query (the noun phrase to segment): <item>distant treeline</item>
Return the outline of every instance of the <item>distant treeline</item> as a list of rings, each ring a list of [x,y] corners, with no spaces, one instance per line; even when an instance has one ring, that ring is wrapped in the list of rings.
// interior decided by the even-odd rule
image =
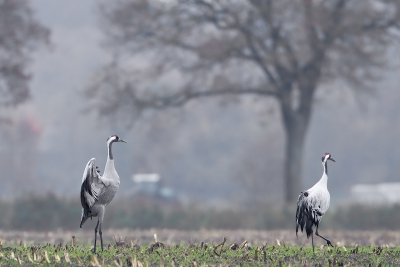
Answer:
[[[137,196],[133,197],[116,199],[108,206],[105,217],[104,228],[137,228],[141,229],[152,228],[166,228],[186,230],[194,230],[202,228],[225,229],[294,229],[295,223],[295,208],[281,208],[265,206],[257,207],[239,208],[235,210],[220,210],[193,205],[187,206],[175,201],[168,201],[157,199],[152,199]],[[45,196],[30,195],[11,201],[0,201],[0,228],[7,230],[30,230],[47,231],[59,229],[75,229],[79,227],[81,212],[80,199],[66,200],[50,194]],[[339,207],[329,210],[322,222],[321,229],[368,230],[386,229],[391,230],[400,230],[400,204],[386,207],[369,207],[357,205]]]

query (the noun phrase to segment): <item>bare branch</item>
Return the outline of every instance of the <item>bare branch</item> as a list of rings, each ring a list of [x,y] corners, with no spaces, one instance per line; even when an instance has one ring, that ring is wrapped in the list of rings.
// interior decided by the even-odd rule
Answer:
[[[176,107],[181,106],[185,104],[189,101],[198,98],[217,96],[228,95],[251,95],[249,94],[264,96],[276,96],[275,92],[265,90],[256,88],[244,89],[227,89],[221,89],[210,91],[193,92],[189,92],[184,94],[178,93],[171,96],[165,97],[158,99],[154,108],[161,109],[169,107]]]

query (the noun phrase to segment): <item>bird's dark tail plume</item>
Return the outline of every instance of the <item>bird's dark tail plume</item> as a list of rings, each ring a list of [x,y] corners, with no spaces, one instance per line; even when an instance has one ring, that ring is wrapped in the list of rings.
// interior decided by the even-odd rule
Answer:
[[[80,224],[80,228],[82,228],[82,226],[88,218],[88,217],[85,213],[83,209],[82,211],[81,221]]]
[[[307,235],[307,239],[311,235],[313,231],[311,227],[315,224],[312,213],[312,209],[308,204],[307,200],[308,192],[302,192],[299,196],[297,204],[296,217],[296,236],[298,236],[298,232],[299,226],[301,230],[303,233],[304,227]]]

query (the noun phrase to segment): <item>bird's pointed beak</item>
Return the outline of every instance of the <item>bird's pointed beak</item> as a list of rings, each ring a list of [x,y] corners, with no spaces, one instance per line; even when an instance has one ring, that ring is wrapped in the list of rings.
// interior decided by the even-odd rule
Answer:
[[[118,142],[122,142],[127,143],[126,141],[120,138],[119,138]]]
[[[330,158],[331,161],[336,162],[333,158]]]

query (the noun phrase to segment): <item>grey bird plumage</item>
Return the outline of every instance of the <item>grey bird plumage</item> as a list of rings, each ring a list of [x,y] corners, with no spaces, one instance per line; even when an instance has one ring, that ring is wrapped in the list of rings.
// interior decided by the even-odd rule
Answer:
[[[332,246],[331,241],[323,236],[319,235],[318,230],[319,224],[323,216],[327,211],[329,207],[330,201],[330,195],[327,186],[328,177],[327,164],[327,160],[335,161],[329,153],[325,153],[322,159],[322,164],[324,169],[323,174],[320,180],[312,187],[306,191],[302,192],[301,193],[298,198],[296,214],[296,237],[300,226],[301,232],[305,227],[307,238],[312,237],[312,246],[314,252],[313,231],[313,226],[315,226],[316,230],[315,234],[320,237],[326,241],[328,245]]]
[[[112,144],[115,142],[127,142],[112,134],[107,140],[108,155],[103,175],[101,176],[99,173],[95,162],[95,158],[92,158],[87,164],[84,171],[82,181],[80,196],[82,208],[82,212],[80,226],[82,229],[82,226],[88,218],[98,217],[98,221],[95,230],[94,253],[96,250],[96,242],[98,229],[99,231],[102,251],[103,249],[102,229],[102,224],[106,207],[113,199],[120,185],[120,179],[114,165],[114,160],[112,152]]]

